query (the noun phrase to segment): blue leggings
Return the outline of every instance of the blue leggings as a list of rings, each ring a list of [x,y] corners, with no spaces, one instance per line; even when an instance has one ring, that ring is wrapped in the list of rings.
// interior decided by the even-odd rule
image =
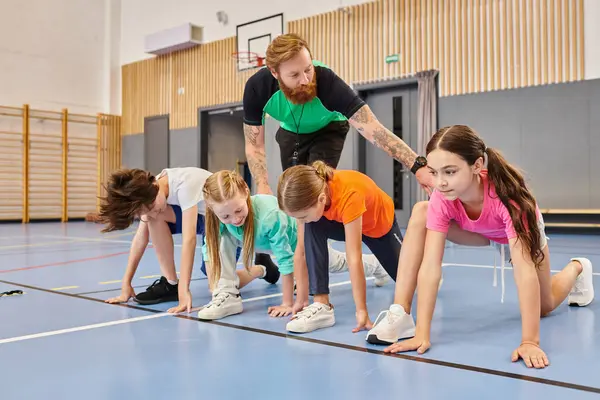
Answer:
[[[167,223],[170,229],[172,235],[182,233],[182,213],[181,208],[177,205],[171,205],[176,217],[176,223]],[[205,240],[205,219],[203,215],[199,214],[198,215],[196,233],[203,236],[203,245]],[[206,276],[206,267],[204,259],[202,262],[201,270]],[[236,261],[238,260],[241,253],[241,249],[239,246],[236,251]]]

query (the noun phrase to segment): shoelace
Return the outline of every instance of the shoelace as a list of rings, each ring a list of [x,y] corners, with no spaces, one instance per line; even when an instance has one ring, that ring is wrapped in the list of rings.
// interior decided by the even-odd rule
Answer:
[[[574,285],[572,290],[574,294],[583,294],[589,289],[586,289],[584,288],[582,275],[581,273],[577,278]]]
[[[13,291],[8,291],[0,293],[0,297],[7,296],[22,295],[23,293],[23,291],[21,290],[11,290]]]

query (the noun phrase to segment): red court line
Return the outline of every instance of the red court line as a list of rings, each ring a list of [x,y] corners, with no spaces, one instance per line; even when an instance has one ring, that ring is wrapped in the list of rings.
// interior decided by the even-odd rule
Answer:
[[[35,269],[64,265],[81,262],[90,261],[108,258],[126,254],[129,254],[129,250],[127,251],[121,252],[102,255],[88,258],[56,262],[48,264],[33,266],[4,270],[0,270],[0,273],[6,273],[20,271]]]

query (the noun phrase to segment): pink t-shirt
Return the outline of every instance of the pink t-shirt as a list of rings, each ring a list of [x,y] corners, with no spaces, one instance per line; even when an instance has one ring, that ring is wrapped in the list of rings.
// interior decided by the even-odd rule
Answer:
[[[484,170],[481,175],[482,180],[484,184],[484,204],[479,218],[475,220],[470,219],[459,199],[451,200],[446,199],[441,192],[434,191],[429,202],[427,216],[427,228],[431,230],[446,233],[448,232],[451,221],[455,221],[462,230],[478,233],[485,237],[498,243],[507,244],[510,239],[517,237],[509,212],[497,195],[493,186],[490,189],[487,174]],[[539,210],[536,205],[536,209],[539,217]]]

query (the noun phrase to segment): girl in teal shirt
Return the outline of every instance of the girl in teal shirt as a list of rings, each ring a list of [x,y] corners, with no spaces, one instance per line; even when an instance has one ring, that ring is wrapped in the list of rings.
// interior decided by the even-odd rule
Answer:
[[[264,278],[270,271],[262,265],[252,265],[255,250],[273,254],[282,278],[283,294],[282,304],[268,308],[269,315],[276,317],[286,316],[292,313],[294,285],[294,263],[303,262],[304,254],[296,254],[297,234],[296,220],[288,216],[279,209],[276,196],[269,195],[251,195],[247,184],[237,172],[224,170],[215,173],[208,178],[204,187],[204,197],[206,202],[205,243],[203,247],[203,254],[213,300],[199,311],[198,318],[205,320],[213,320],[240,313],[243,309],[241,296],[239,290],[256,278]],[[389,276],[373,255],[363,255],[366,276],[375,276],[375,285],[380,286],[384,284]],[[329,272],[340,272],[347,271],[346,254],[329,248]],[[236,250],[239,246],[243,247],[241,259],[246,271],[236,272]],[[308,304],[308,299],[297,299],[296,303]]]

